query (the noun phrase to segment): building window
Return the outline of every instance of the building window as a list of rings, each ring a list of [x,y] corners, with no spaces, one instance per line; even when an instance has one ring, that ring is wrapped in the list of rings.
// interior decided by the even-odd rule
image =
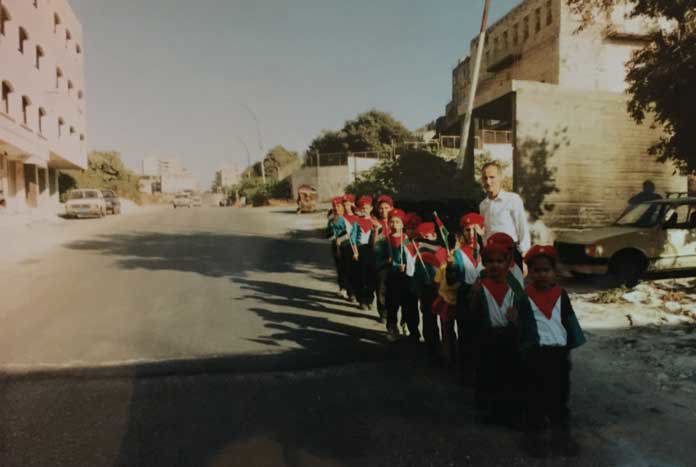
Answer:
[[[529,26],[530,28],[529,20],[529,16],[526,16],[524,19],[523,41],[527,41],[528,40],[530,35],[530,31]]]
[[[69,129],[69,133],[71,136],[75,134],[75,128],[72,126],[70,126]]]
[[[2,81],[2,111],[9,116],[10,112],[10,95],[14,90],[11,84],[6,81]]]
[[[44,52],[42,47],[37,45],[36,48],[36,59],[35,63],[36,69],[40,69],[41,61],[41,60],[44,56]]]
[[[74,86],[71,80],[68,80],[67,84],[68,94],[72,94],[71,93],[74,88]]]
[[[80,134],[80,136],[79,137],[81,142],[84,142],[85,138],[84,134]]]
[[[38,8],[38,0],[33,0],[33,6],[36,8]]]
[[[535,32],[537,32],[538,33],[541,29],[541,8],[537,8],[535,11]]]
[[[78,99],[81,100],[83,99],[83,91],[81,90],[79,90],[77,94]]]
[[[31,105],[31,102],[28,96],[22,96],[22,121],[24,125],[28,125],[29,123],[28,114],[28,110]]]
[[[546,23],[547,25],[551,25],[553,21],[552,2],[551,0],[547,0],[546,5]]]
[[[29,38],[27,31],[22,27],[20,27],[19,30],[19,51],[24,54],[25,45]]]
[[[8,10],[7,9],[4,5],[0,4],[0,34],[5,35],[6,33],[6,24],[10,19],[11,21],[11,17]]]
[[[82,50],[80,44],[76,43],[75,50],[78,55],[82,53]]]
[[[63,128],[65,124],[64,119],[60,117],[58,119],[58,137],[61,137],[63,132]]]
[[[504,51],[508,50],[509,46],[509,35],[508,31],[505,31],[503,34],[503,44],[502,46]]]
[[[56,72],[56,89],[60,89],[61,85],[61,81],[63,77],[63,73],[61,69],[57,67]]]
[[[70,40],[72,39],[71,33],[70,31],[66,29],[65,34],[66,44],[66,48],[68,48]]]
[[[46,116],[46,112],[44,108],[39,108],[38,113],[38,126],[39,134],[43,136],[43,126],[44,120]]]
[[[515,23],[513,31],[513,45],[516,46],[518,45],[519,41],[519,23]]]
[[[61,20],[58,14],[56,12],[54,15],[54,33],[57,33],[58,29],[58,28],[61,24]]]
[[[498,55],[499,51],[499,37],[495,37],[493,43],[493,56],[495,57]]]

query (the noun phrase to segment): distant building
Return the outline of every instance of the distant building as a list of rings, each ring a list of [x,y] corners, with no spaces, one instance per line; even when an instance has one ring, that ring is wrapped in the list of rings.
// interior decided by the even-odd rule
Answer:
[[[0,209],[18,213],[59,203],[58,177],[60,169],[85,169],[87,164],[84,62],[82,26],[66,0],[41,1],[1,0],[0,6]]]
[[[223,168],[217,171],[215,181],[217,186],[222,188],[232,186],[238,184],[241,178],[241,171],[236,167],[226,167],[228,168]]]
[[[182,191],[198,191],[198,180],[186,169],[182,167],[177,160],[157,157],[146,157],[142,162],[142,170],[144,178],[141,185],[141,192],[146,193],[154,193],[158,192],[170,194],[176,193]]]
[[[609,223],[623,210],[629,197],[641,189],[644,180],[653,180],[659,192],[686,191],[686,177],[674,176],[674,165],[658,163],[646,150],[661,136],[660,130],[651,128],[650,121],[638,126],[627,113],[626,76],[625,65],[633,51],[645,45],[649,32],[659,25],[643,19],[625,19],[626,6],[616,7],[611,14],[578,33],[579,19],[569,9],[566,0],[525,0],[488,29],[483,56],[479,88],[476,96],[470,138],[468,161],[488,155],[508,163],[514,189],[522,195],[532,216],[554,227],[575,227]],[[473,70],[473,58],[465,57],[454,69],[452,75],[452,98],[439,131],[446,135],[459,135],[465,114]],[[470,57],[476,56],[477,39],[470,44]]]

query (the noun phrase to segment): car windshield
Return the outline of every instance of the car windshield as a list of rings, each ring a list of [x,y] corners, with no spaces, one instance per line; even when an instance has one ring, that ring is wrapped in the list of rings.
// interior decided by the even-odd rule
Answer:
[[[645,228],[657,226],[662,205],[655,203],[644,203],[633,206],[616,221],[616,225],[630,227],[640,227]]]
[[[84,197],[84,192],[80,191],[74,191],[70,193],[69,198],[69,199],[73,200],[78,199],[83,199]]]
[[[115,194],[113,192],[109,191],[102,191],[103,196],[106,197],[111,198],[115,197]]]
[[[84,192],[84,197],[87,198],[92,199],[97,198],[99,197],[99,193],[96,191],[86,191],[88,192]]]

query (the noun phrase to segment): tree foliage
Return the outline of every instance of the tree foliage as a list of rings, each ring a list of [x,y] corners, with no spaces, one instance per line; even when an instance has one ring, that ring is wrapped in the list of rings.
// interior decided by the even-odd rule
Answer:
[[[696,6],[696,0],[633,0],[629,17],[644,17],[661,20],[662,25],[652,32],[646,45],[634,53],[627,65],[627,91],[630,96],[628,110],[636,122],[643,123],[653,116],[656,123],[664,129],[665,134],[649,151],[661,161],[673,161],[683,173],[696,174],[696,132],[694,128],[693,118],[696,107]],[[598,21],[600,14],[605,14],[624,1],[620,0],[566,0],[572,11],[581,16],[582,20],[581,28]]]
[[[348,192],[358,195],[365,194],[376,196],[383,194],[387,194],[401,200],[438,200],[461,199],[475,199],[481,197],[481,189],[479,185],[466,184],[462,171],[457,170],[455,161],[447,161],[429,152],[417,150],[402,153],[396,160],[386,159],[375,167],[359,176],[357,180],[347,188]]]
[[[315,153],[372,152],[389,152],[395,142],[411,137],[411,132],[400,122],[387,113],[375,109],[358,115],[354,120],[347,121],[341,130],[335,131],[328,130],[323,132],[312,141],[307,152],[307,162],[314,161]]]
[[[73,170],[61,171],[59,179],[59,189],[62,194],[71,189],[76,188],[111,189],[119,196],[139,203],[140,197],[138,186],[139,177],[124,165],[118,152],[105,152],[93,151],[88,156],[88,167],[85,171]]]

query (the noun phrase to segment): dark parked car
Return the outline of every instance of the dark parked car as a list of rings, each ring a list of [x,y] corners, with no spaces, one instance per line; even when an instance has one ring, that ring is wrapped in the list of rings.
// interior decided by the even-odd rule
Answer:
[[[112,190],[101,190],[106,204],[106,209],[107,213],[110,213],[115,215],[121,213],[121,204],[119,199],[116,195]]]

